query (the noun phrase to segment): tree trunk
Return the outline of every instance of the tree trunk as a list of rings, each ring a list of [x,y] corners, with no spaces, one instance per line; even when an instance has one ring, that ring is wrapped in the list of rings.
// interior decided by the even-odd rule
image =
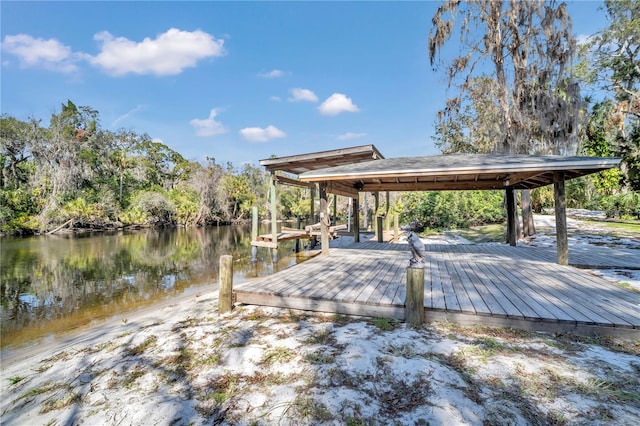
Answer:
[[[535,235],[536,232],[533,218],[533,214],[531,205],[531,201],[530,190],[526,189],[521,191],[521,208],[522,212],[523,232],[524,237]]]

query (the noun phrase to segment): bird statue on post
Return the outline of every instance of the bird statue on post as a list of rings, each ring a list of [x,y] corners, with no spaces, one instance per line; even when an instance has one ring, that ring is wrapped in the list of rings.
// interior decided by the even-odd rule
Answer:
[[[407,238],[408,246],[412,256],[410,260],[410,268],[424,268],[425,264],[426,256],[425,248],[424,244],[421,240],[416,234],[412,232],[407,232]]]

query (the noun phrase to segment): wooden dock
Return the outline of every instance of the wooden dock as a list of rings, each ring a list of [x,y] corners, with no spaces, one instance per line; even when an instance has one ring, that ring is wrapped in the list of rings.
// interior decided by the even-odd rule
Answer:
[[[425,270],[425,288],[424,301],[426,321],[446,321],[468,325],[472,324],[551,332],[568,332],[585,335],[596,334],[640,338],[640,294],[613,284],[587,271],[570,266],[562,266],[555,263],[555,248],[524,248],[505,245],[462,245],[426,244],[428,260]],[[405,319],[406,269],[410,255],[406,245],[370,242],[352,244],[346,248],[332,249],[329,256],[320,256],[265,278],[247,281],[234,286],[236,301],[241,303],[346,314]],[[631,250],[625,262],[640,262],[640,254]],[[570,255],[570,262],[574,256],[579,260],[583,254]]]
[[[257,236],[256,240],[252,241],[250,245],[257,247],[278,248],[279,243],[290,240],[318,238],[321,236],[320,224],[316,224],[307,226],[303,229],[290,228],[285,226],[281,227],[281,232],[277,233],[275,242],[272,234],[265,234]],[[338,237],[339,232],[347,229],[347,225],[343,224],[329,227],[329,238],[334,239]]]

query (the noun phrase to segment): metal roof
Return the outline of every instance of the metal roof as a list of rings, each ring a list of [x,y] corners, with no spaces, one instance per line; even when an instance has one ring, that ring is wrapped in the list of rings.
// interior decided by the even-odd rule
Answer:
[[[528,155],[470,154],[455,154],[434,156],[393,158],[312,170],[300,174],[299,180],[305,182],[327,182],[327,191],[344,195],[352,195],[360,191],[388,191],[502,189],[509,187],[517,189],[531,189],[555,183],[554,173],[563,172],[566,180],[616,167],[622,159],[609,157],[549,156]]]

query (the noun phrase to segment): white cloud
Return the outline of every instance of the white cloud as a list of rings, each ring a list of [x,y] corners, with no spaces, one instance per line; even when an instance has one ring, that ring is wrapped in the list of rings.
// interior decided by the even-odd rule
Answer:
[[[279,96],[272,96],[271,95],[270,100],[278,102],[282,100]]]
[[[334,116],[343,112],[358,112],[359,108],[354,104],[350,98],[343,94],[339,93],[334,93],[321,104],[318,109],[322,115]]]
[[[111,127],[115,127],[116,126],[121,122],[125,120],[136,113],[144,109],[144,105],[137,105],[137,106],[124,114],[118,117],[111,125]]]
[[[250,142],[266,142],[272,139],[286,137],[286,133],[272,125],[265,128],[255,127],[245,128],[240,130],[239,132],[243,137],[246,140]]]
[[[367,135],[367,133],[361,132],[362,133],[347,132],[337,137],[337,140],[348,140],[357,139],[363,137]]]
[[[200,137],[209,137],[219,135],[227,132],[227,129],[220,122],[215,120],[216,116],[220,110],[215,108],[210,111],[209,117],[205,119],[193,119],[188,123],[196,129],[196,135]]]
[[[294,88],[289,91],[292,96],[288,100],[291,102],[301,102],[299,101],[317,102],[318,99],[314,92],[308,89],[298,88]]]
[[[21,67],[41,67],[53,71],[67,73],[77,70],[77,66],[73,63],[78,59],[78,55],[74,54],[71,48],[54,39],[49,39],[35,38],[29,35],[23,34],[16,35],[6,35],[2,44],[2,50],[15,56],[19,59]]]
[[[259,73],[258,76],[264,78],[277,78],[282,77],[286,74],[283,70],[275,69],[268,72]]]
[[[211,35],[200,30],[189,32],[173,28],[153,39],[146,38],[140,43],[121,37],[115,37],[106,31],[95,34],[94,39],[101,43],[101,51],[98,55],[88,58],[92,64],[100,67],[110,74],[118,76],[130,73],[140,74],[173,75],[181,73],[185,68],[194,67],[199,60],[210,57],[219,57],[225,54],[223,47],[224,40],[217,40]]]

